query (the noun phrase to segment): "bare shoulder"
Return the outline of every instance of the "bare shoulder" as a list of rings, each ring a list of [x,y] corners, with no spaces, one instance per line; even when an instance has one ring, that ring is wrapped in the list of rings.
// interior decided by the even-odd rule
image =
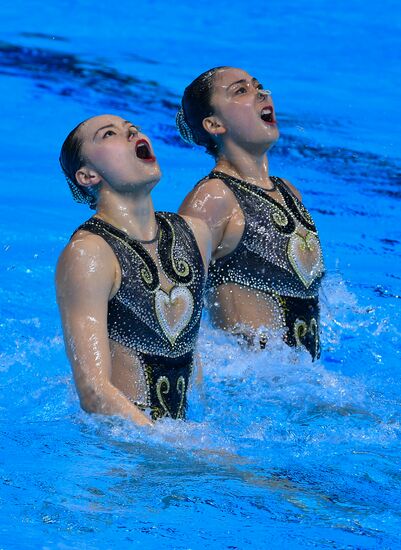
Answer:
[[[116,270],[116,258],[111,248],[100,236],[84,231],[79,231],[72,238],[61,254],[57,264],[56,273],[56,283],[58,288],[62,287],[71,288],[75,287],[83,291],[95,282],[107,284],[114,281]]]
[[[189,195],[185,199],[179,210],[179,214],[186,217],[201,219],[207,226],[211,233],[212,241],[211,248],[213,255],[221,244],[230,221],[233,216],[238,210],[238,204],[234,195],[230,189],[218,178],[202,180]]]
[[[297,198],[301,201],[302,201],[302,196],[300,192],[289,180],[282,178],[280,178],[288,187]]]
[[[94,259],[101,264],[108,261],[114,255],[110,247],[103,238],[99,236],[86,231],[78,231],[71,239],[61,254],[57,266],[71,263],[73,261],[74,269],[78,269],[92,266],[92,268],[96,267],[93,263]]]
[[[187,196],[194,196],[201,195],[206,193],[214,196],[218,196],[222,193],[226,192],[228,189],[222,180],[218,178],[206,178],[201,180]]]
[[[220,179],[214,178],[206,178],[198,183],[194,189],[186,196],[179,210],[180,214],[185,215],[199,217],[207,221],[210,216],[207,214],[219,212],[223,216],[231,212],[236,203],[235,198],[232,192]]]

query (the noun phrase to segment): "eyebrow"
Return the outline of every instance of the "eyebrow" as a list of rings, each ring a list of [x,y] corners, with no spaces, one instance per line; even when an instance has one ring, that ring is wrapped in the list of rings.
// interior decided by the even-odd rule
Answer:
[[[103,126],[97,129],[93,137],[93,142],[95,139],[97,134],[101,131],[108,128],[118,128],[114,123],[110,123],[110,124]],[[132,126],[135,126],[129,121],[125,120],[124,122],[123,120],[123,124],[128,124]]]
[[[247,80],[245,79],[241,79],[232,83],[228,86],[226,91],[230,91],[228,90],[236,85],[240,84],[247,83]],[[251,80],[251,82],[254,86],[255,83],[259,83],[258,79],[257,79],[253,77]]]

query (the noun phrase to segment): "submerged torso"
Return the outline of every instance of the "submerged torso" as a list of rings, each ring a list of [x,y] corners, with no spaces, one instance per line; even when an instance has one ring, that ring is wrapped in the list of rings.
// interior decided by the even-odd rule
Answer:
[[[78,228],[101,236],[109,245],[117,258],[121,274],[121,280],[118,290],[109,302],[107,322],[113,368],[111,382],[141,408],[150,408],[153,419],[168,416],[181,419],[185,414],[187,389],[193,367],[194,351],[200,323],[205,274],[202,258],[192,231],[180,216],[169,213],[156,213],[158,228],[158,238],[155,243],[144,245],[130,238],[122,231],[94,216]]]
[[[209,271],[208,283],[209,295],[208,304],[214,322],[220,327],[233,332],[246,332],[246,328],[257,329],[261,327],[288,329],[285,338],[290,345],[304,344],[314,358],[319,354],[319,342],[318,329],[319,319],[318,292],[324,270],[320,243],[315,225],[309,213],[284,182],[278,178],[272,177],[273,193],[250,183],[214,170],[208,177],[221,180],[232,192],[239,206],[243,220],[242,233],[234,250],[212,262]]]

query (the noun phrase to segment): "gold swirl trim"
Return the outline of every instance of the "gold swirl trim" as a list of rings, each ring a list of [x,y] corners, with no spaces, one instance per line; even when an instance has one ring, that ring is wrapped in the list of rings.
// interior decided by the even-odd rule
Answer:
[[[292,219],[293,217],[291,213],[286,204],[282,204],[278,201],[271,197],[271,201],[266,198],[260,194],[259,194],[244,186],[240,183],[237,183],[238,187],[239,187],[244,191],[260,199],[267,204],[273,208],[273,212],[272,216],[273,220],[277,225],[281,227],[285,227],[288,223],[288,216],[282,212],[279,207],[280,206],[289,213]],[[284,223],[284,216],[286,219],[286,223]],[[276,202],[279,206],[273,203]]]
[[[156,383],[156,393],[160,404],[164,410],[165,412],[163,416],[167,416],[172,417],[172,416],[165,402],[162,394],[166,395],[169,393],[170,389],[170,383],[169,379],[165,376],[160,376],[162,377],[159,377]]]
[[[190,272],[190,266],[185,260],[181,259],[177,259],[177,262],[173,256],[173,252],[175,248],[176,240],[176,236],[174,227],[167,218],[164,218],[170,229],[172,233],[172,241],[170,249],[170,259],[173,269],[178,276],[183,277],[187,277]],[[186,285],[190,284],[192,282],[192,278],[191,281],[187,282]]]
[[[303,346],[302,340],[308,332],[312,334],[314,338],[314,343],[315,349],[314,358],[318,357],[320,345],[317,320],[312,317],[308,325],[304,320],[300,319],[296,319],[294,326],[294,335],[296,342],[297,346]],[[312,357],[313,355],[311,351]]]
[[[275,223],[280,227],[286,227],[288,224],[288,217],[283,213],[277,209],[276,208],[272,214],[272,218]]]
[[[140,273],[143,280],[148,285],[152,284],[154,279],[146,263],[142,257],[138,252],[122,239],[116,235],[110,232],[106,229],[103,230],[114,238],[123,244],[130,252],[135,254],[141,261],[143,263],[144,267],[141,268]],[[152,262],[154,260],[151,258]]]
[[[294,324],[294,335],[296,342],[297,346],[303,346],[301,339],[305,337],[308,331],[308,326],[306,322],[300,319],[296,319],[295,323]]]
[[[177,391],[180,395],[180,403],[177,411],[177,415],[176,418],[180,418],[182,419],[184,415],[184,411],[183,409],[185,400],[186,388],[185,378],[182,376],[180,376],[177,381],[176,387]]]

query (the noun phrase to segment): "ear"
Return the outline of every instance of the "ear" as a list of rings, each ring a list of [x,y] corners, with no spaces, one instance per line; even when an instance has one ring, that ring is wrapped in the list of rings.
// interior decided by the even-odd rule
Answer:
[[[216,135],[221,135],[225,133],[226,131],[225,127],[220,123],[219,119],[215,116],[211,116],[204,119],[203,118],[202,124],[204,128],[209,134]]]
[[[91,187],[100,183],[101,179],[100,175],[95,171],[88,168],[84,166],[77,171],[75,175],[77,182],[81,185],[85,187]]]

